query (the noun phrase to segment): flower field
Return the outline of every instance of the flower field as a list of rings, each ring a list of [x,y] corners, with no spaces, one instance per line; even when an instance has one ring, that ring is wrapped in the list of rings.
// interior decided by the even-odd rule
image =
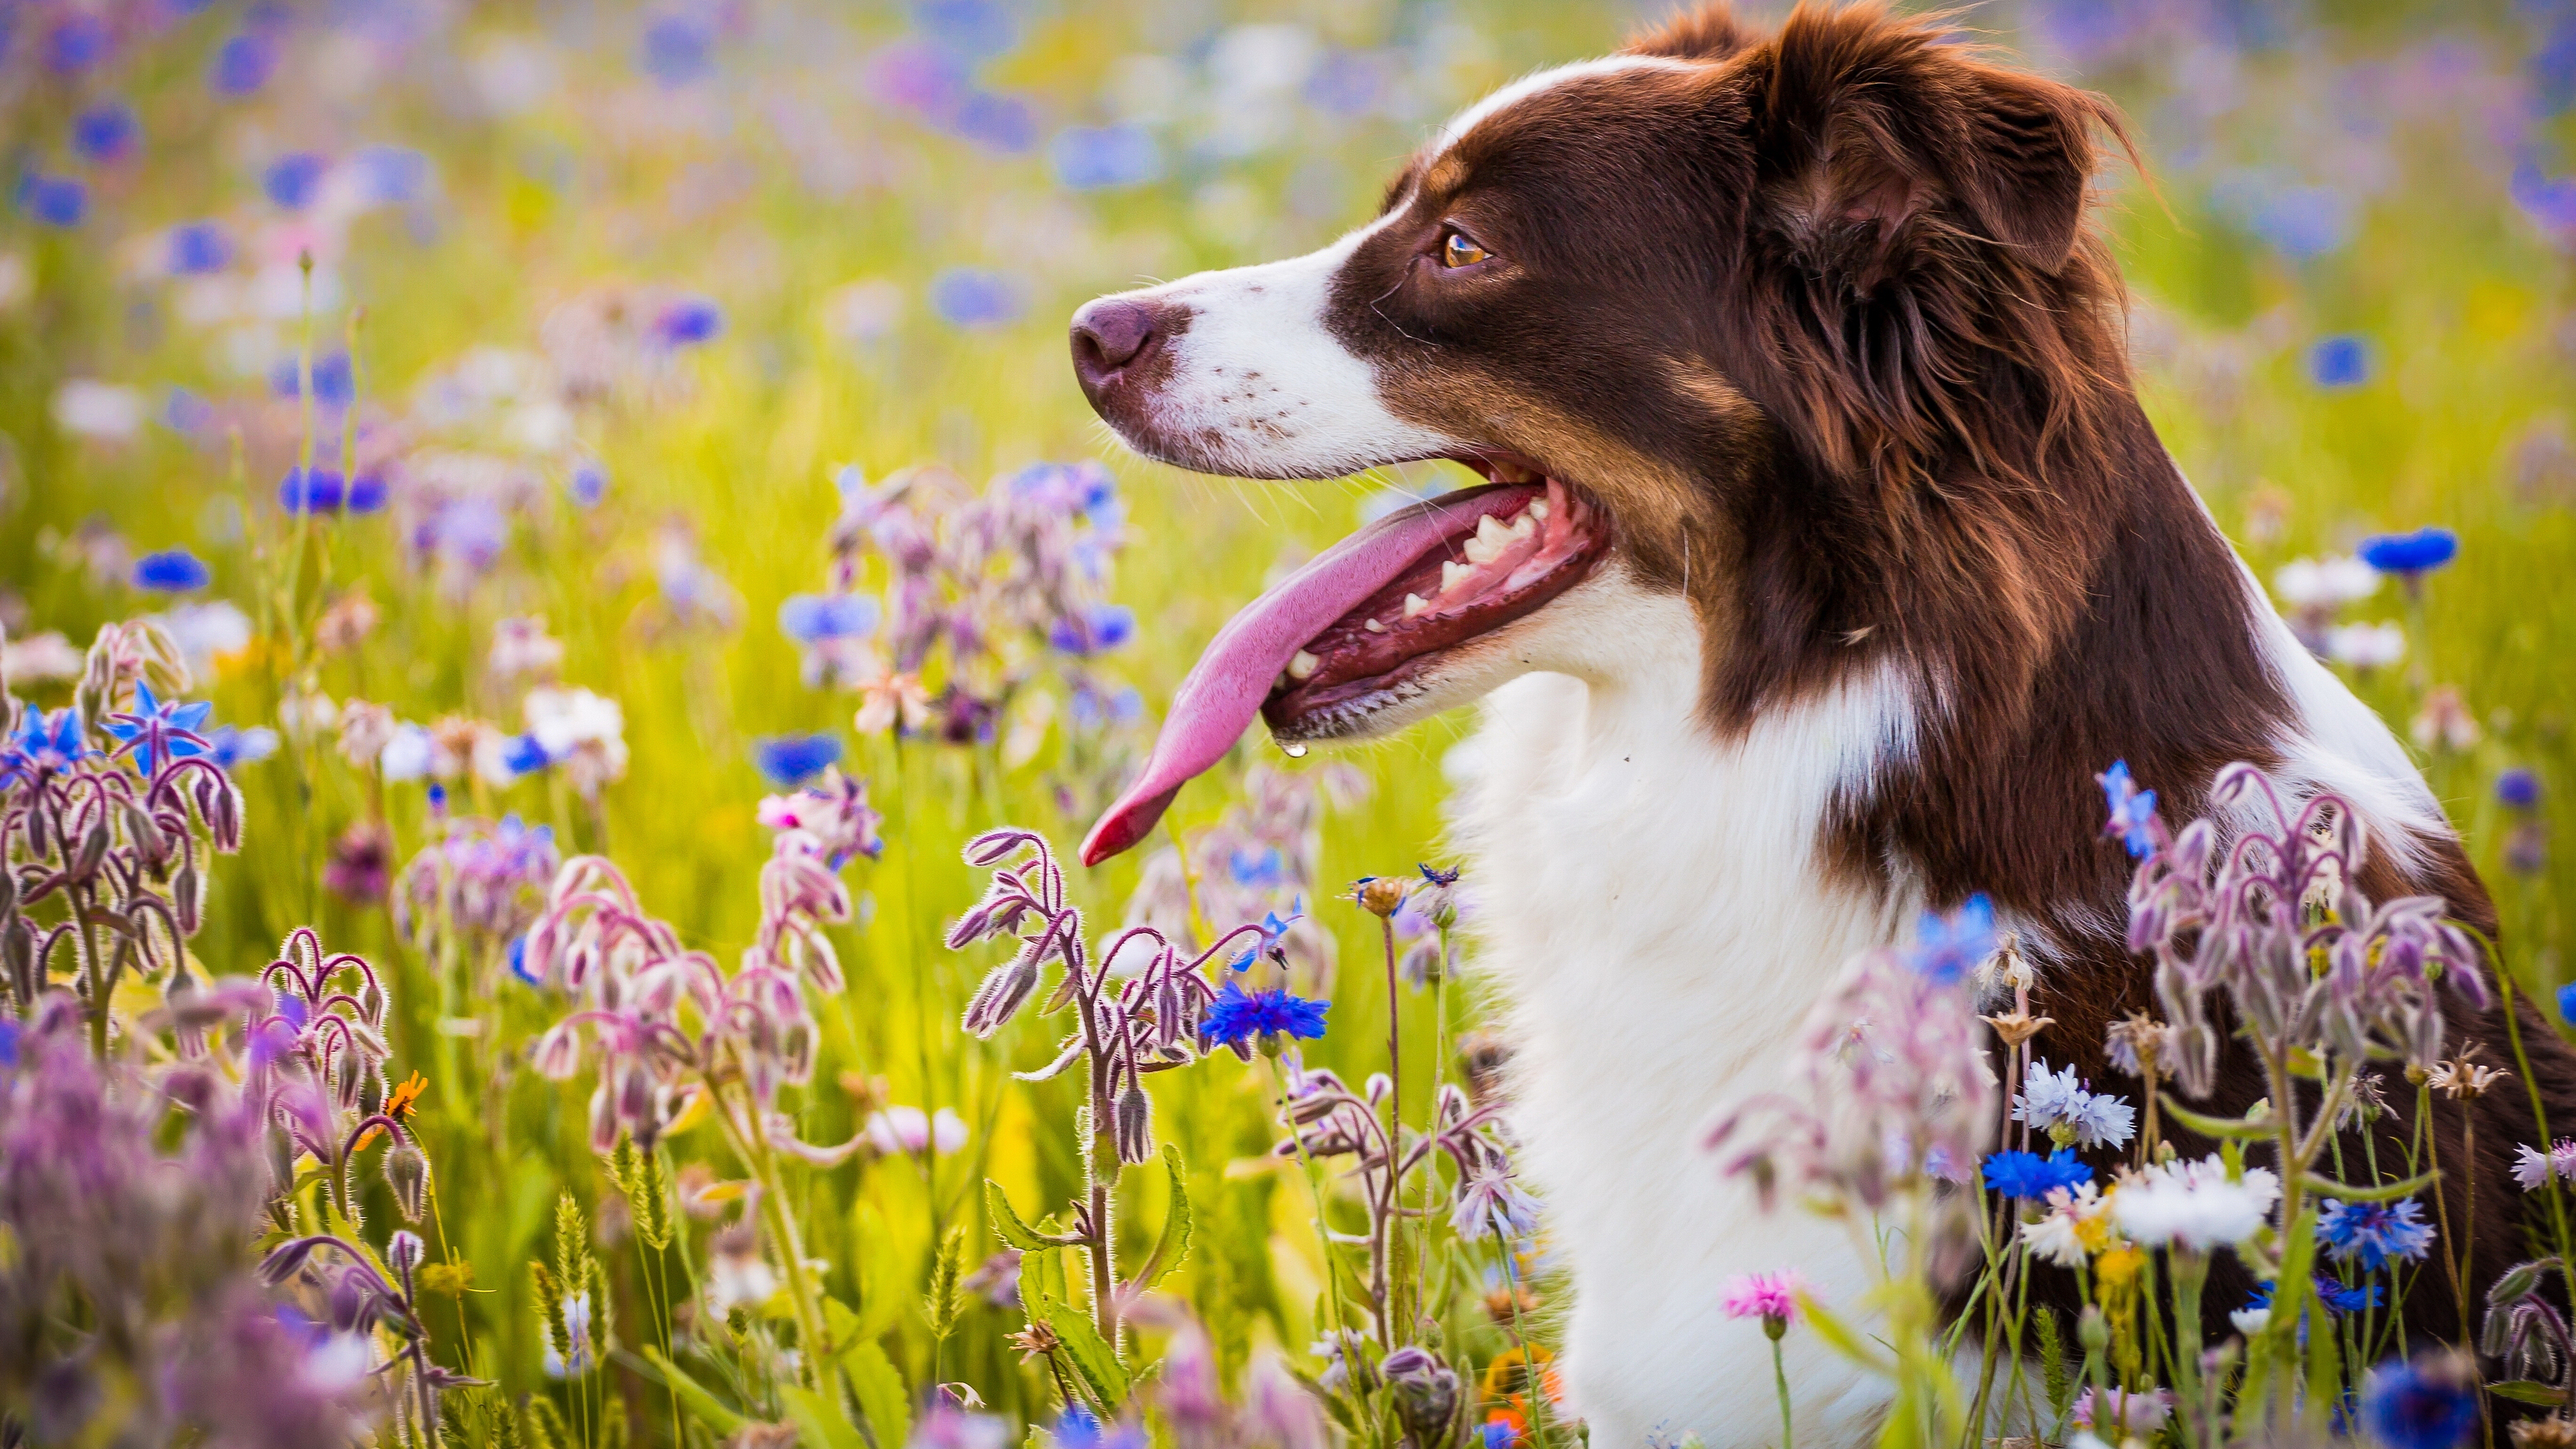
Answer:
[[[27,0],[0,10],[10,189],[0,264],[0,1444],[1213,1448],[1562,1449],[1585,1434],[1549,1366],[1569,1282],[1515,1153],[1477,954],[1476,875],[1442,843],[1442,799],[1476,767],[1466,716],[1330,754],[1247,737],[1137,851],[1085,869],[1071,848],[1137,769],[1175,684],[1232,611],[1359,521],[1467,478],[1446,464],[1296,486],[1195,477],[1124,453],[1074,387],[1063,324],[1092,295],[1316,247],[1371,213],[1385,175],[1452,110],[1530,68],[1605,50],[1648,14],[1531,3],[684,0],[656,6]],[[2315,896],[2354,849],[2336,818],[2239,773],[2219,787],[2261,847],[2225,850],[2106,760],[2108,829],[2137,861],[2131,945],[2162,966],[2157,1015],[2113,1028],[2117,1082],[2053,1070],[2021,957],[1974,900],[1898,954],[1825,962],[1797,1073],[1712,1126],[1705,1165],[1883,1230],[1885,1279],[1864,1303],[1811,1297],[1791,1264],[1736,1285],[1709,1372],[1771,1378],[1788,1335],[1819,1335],[1885,1379],[1887,1444],[2324,1442],[2576,1444],[2568,1218],[2475,1304],[2420,1141],[2347,1162],[2334,1124],[2526,1090],[2522,1043],[2445,1040],[2442,1011],[2569,985],[2576,445],[2576,8],[2119,3],[1977,7],[1995,40],[2125,106],[2150,174],[2103,177],[2146,401],[2171,450],[2302,638],[2407,738],[2497,899],[2498,946],[2409,903]],[[2241,1030],[2287,1110],[2187,1121],[2222,1152],[2157,1151]],[[2517,1188],[2559,1202],[2576,1184],[2576,1142],[2517,1142]],[[1784,1370],[1778,1425],[1671,1425],[1662,1445],[1803,1439]],[[2404,1341],[2407,1296],[2459,1294],[2458,1343]],[[1904,1023],[1873,1057],[1837,1047],[1856,1022]]]

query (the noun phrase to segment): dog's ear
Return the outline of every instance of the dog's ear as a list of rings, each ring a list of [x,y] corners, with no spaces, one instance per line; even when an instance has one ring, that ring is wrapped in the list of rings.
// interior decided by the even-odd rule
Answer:
[[[1752,63],[1772,219],[1810,270],[1837,276],[1864,296],[1904,273],[1934,241],[2001,247],[2025,264],[2052,275],[2065,265],[2079,239],[2098,128],[2119,135],[2117,116],[2102,98],[2040,77],[1984,64],[1934,22],[1900,19],[1874,4],[1831,10],[1802,7],[1787,20],[1773,45]]]
[[[1627,53],[1695,61],[1723,61],[1759,42],[1761,33],[1737,19],[1726,0],[1710,0],[1697,8],[1678,12],[1661,24],[1633,36],[1625,48]]]

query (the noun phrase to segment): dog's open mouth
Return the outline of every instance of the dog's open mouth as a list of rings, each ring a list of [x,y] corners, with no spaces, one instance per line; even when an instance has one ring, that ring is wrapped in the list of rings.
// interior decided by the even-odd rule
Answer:
[[[1220,630],[1182,684],[1141,776],[1097,822],[1083,844],[1082,859],[1093,865],[1132,846],[1152,828],[1183,784],[1221,759],[1258,713],[1282,741],[1324,738],[1356,732],[1375,713],[1414,698],[1441,657],[1533,612],[1593,573],[1611,541],[1605,517],[1581,492],[1510,456],[1460,459],[1495,481],[1407,506],[1350,535],[1239,612]]]

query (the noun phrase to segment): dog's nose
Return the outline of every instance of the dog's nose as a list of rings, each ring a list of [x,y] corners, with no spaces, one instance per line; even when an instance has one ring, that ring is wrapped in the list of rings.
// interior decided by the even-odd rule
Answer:
[[[1078,310],[1071,323],[1071,349],[1076,375],[1087,396],[1116,381],[1120,374],[1143,363],[1154,354],[1164,335],[1163,314],[1155,304],[1130,298],[1095,299]]]

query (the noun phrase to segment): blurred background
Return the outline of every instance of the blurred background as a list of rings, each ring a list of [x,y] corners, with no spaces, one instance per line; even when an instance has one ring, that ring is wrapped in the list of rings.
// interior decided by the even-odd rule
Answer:
[[[0,12],[8,203],[0,218],[0,616],[10,688],[54,707],[101,623],[156,614],[188,652],[249,802],[249,846],[219,867],[199,955],[215,974],[253,971],[295,923],[407,972],[400,1058],[428,1069],[432,1156],[476,1205],[446,1222],[476,1266],[479,1366],[515,1388],[542,1381],[517,1271],[562,1189],[598,1196],[578,1087],[534,1080],[512,1052],[555,1011],[499,968],[525,915],[499,909],[480,943],[494,970],[436,975],[400,910],[404,868],[456,818],[516,816],[560,849],[610,852],[656,912],[728,959],[753,930],[761,797],[833,761],[874,788],[888,848],[850,873],[861,900],[804,1135],[835,1142],[894,1106],[960,1112],[972,1142],[917,1178],[862,1164],[814,1176],[817,1250],[920,1374],[928,1353],[904,1316],[935,1231],[986,1173],[1052,1198],[1077,1171],[1054,1132],[1072,1098],[1005,1079],[1051,1051],[1042,1026],[967,1050],[955,1014],[984,966],[940,951],[937,928],[975,895],[955,842],[1006,817],[1072,841],[1129,768],[1198,647],[1267,578],[1392,501],[1455,481],[1445,464],[1296,489],[1185,476],[1123,455],[1091,417],[1068,373],[1063,319],[1098,292],[1308,250],[1369,215],[1385,177],[1446,113],[1517,73],[1606,50],[1662,8],[1437,0],[600,4],[12,0]],[[2301,630],[2412,743],[2502,902],[2509,957],[2535,989],[2564,977],[2570,646],[2576,646],[2576,3],[2154,1],[1962,6],[1960,23],[2127,108],[2152,177],[2104,176],[2148,405],[2176,457]],[[1140,850],[1074,884],[1105,920],[1169,913],[1176,879],[1198,873],[1251,913],[1296,910],[1300,978],[1321,991],[1377,926],[1330,891],[1441,856],[1439,803],[1466,721],[1440,720],[1374,749],[1292,761],[1258,737],[1174,812],[1193,859]],[[1251,1246],[1200,1258],[1186,1283],[1236,1362],[1252,1341],[1305,1342],[1315,1291],[1302,1207],[1261,1182],[1211,1193],[1216,1234]],[[889,484],[950,543],[983,498],[1061,497],[1055,533],[1010,545],[1078,580],[1036,604],[905,559],[881,521]],[[1262,1079],[1201,1072],[1172,1087],[1163,1118],[1208,1175],[1269,1145]],[[998,1311],[970,1322],[946,1367],[1013,1411],[1024,1388]],[[2401,578],[2348,561],[2364,539],[2430,526],[2457,531],[2457,559]],[[1383,1035],[1385,1003],[1354,985],[1316,1059]]]

